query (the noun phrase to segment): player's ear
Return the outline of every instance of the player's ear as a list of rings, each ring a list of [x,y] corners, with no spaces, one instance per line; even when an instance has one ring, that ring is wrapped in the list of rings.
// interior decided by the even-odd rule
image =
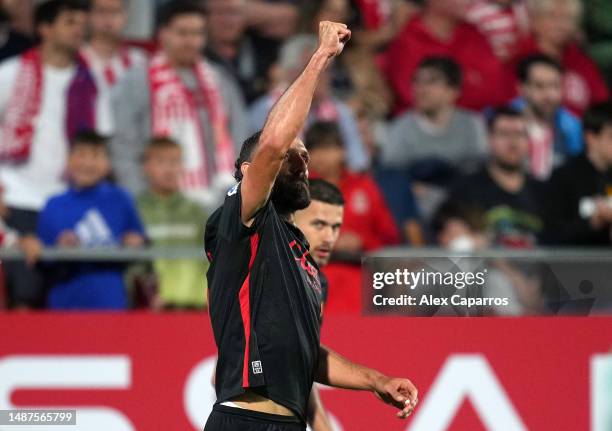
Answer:
[[[240,167],[242,175],[244,176],[246,173],[250,165],[250,162],[243,162]]]

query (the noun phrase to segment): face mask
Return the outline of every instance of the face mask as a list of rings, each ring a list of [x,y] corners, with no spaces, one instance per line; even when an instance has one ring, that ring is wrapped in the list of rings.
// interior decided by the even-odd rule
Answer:
[[[461,235],[453,240],[449,243],[448,248],[450,251],[459,252],[471,252],[476,249],[476,245],[473,239],[468,235]]]

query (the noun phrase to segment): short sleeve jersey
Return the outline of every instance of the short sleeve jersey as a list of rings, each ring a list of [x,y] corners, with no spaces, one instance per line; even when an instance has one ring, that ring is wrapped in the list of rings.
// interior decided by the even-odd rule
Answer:
[[[239,184],[229,191],[224,203],[208,220],[205,236],[206,253],[211,263],[207,274],[210,316],[218,352],[216,379],[217,402],[221,403],[243,393],[248,388],[290,409],[305,423],[308,400],[319,356],[322,291],[318,267],[308,252],[309,246],[300,230],[278,214],[273,203],[269,201],[259,210],[251,227],[244,226],[241,219],[241,188]]]

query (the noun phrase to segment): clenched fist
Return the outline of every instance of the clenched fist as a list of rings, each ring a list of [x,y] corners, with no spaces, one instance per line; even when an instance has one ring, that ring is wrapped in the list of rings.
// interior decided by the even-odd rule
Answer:
[[[351,37],[351,32],[345,24],[326,21],[319,22],[319,51],[323,52],[327,57],[329,59],[339,55],[342,51],[345,45]]]

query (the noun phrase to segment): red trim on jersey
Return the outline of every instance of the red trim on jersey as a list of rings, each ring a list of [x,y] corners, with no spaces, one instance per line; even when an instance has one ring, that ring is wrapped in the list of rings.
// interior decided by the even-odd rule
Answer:
[[[259,242],[259,234],[256,233],[250,237],[251,243],[251,254],[249,262],[249,268],[248,273],[240,289],[239,294],[240,309],[243,323],[245,340],[245,349],[243,365],[243,378],[242,387],[249,387],[249,356],[250,334],[250,280],[251,270],[257,253]]]

